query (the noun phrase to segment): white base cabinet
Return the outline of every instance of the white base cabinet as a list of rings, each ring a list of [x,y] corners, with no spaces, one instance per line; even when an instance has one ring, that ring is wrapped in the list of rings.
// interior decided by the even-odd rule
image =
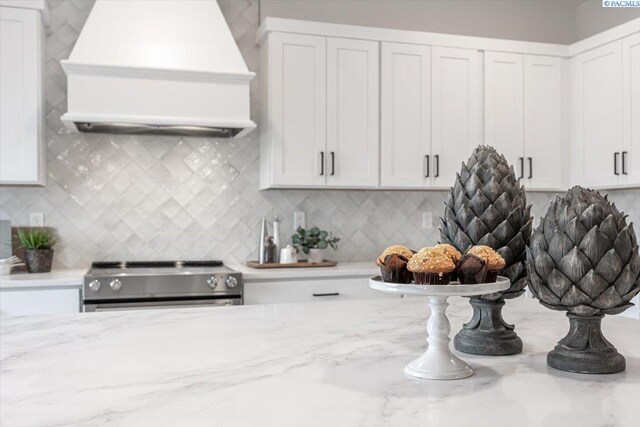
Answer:
[[[0,100],[0,185],[45,185],[44,106],[43,85],[44,27],[41,13],[46,7],[45,2],[13,4],[19,7],[0,6],[0,91],[1,95]]]
[[[81,293],[80,289],[31,289],[27,290],[10,290],[0,291],[0,315],[38,315],[68,313],[79,313],[81,310]]]
[[[399,295],[393,295],[373,290],[368,287],[368,277],[360,277],[358,278],[339,278],[284,281],[267,281],[245,282],[244,287],[244,294],[245,304],[265,304],[307,302],[387,298],[399,298]]]

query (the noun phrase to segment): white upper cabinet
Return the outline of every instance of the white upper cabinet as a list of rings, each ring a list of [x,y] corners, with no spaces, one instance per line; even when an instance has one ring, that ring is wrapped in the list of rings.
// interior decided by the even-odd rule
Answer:
[[[492,52],[486,52],[484,59],[484,94],[485,134],[484,143],[493,147],[505,156],[506,160],[515,167],[516,177],[524,177],[524,74],[523,55],[519,54]]]
[[[575,175],[574,179],[577,184],[590,187],[616,186],[622,184],[621,160],[623,148],[623,102],[622,41],[619,40],[588,51],[573,58],[572,63],[573,110],[574,124],[571,135],[574,140]]]
[[[432,100],[431,115],[432,139],[431,143],[432,171],[432,185],[436,187],[448,187],[453,185],[456,174],[460,172],[462,162],[467,160],[481,140],[481,126],[480,119],[482,110],[481,93],[482,71],[479,53],[475,50],[439,47],[433,47],[432,52]]]
[[[262,164],[261,188],[266,188],[270,186],[306,186],[323,185],[326,181],[326,173],[324,159],[326,155],[326,38],[314,36],[277,33],[272,35],[263,49],[262,62],[263,77],[262,92],[262,125],[269,130],[261,132],[262,144],[261,150]]]
[[[564,142],[563,123],[563,82],[562,61],[559,57],[488,52],[485,55],[485,143],[494,146],[514,167],[516,174],[527,189],[550,190],[563,188],[563,146]]]
[[[624,174],[625,184],[636,185],[640,185],[640,32],[622,39],[623,59],[623,150],[621,154],[621,172]]]
[[[44,113],[42,61],[43,51],[43,25],[40,10],[0,6],[0,184],[17,185],[45,185]]]
[[[525,152],[524,177],[523,182],[526,188],[539,188],[558,189],[562,187],[563,177],[563,172],[566,168],[562,155],[563,139],[563,116],[564,112],[562,91],[563,70],[562,59],[557,57],[524,55],[524,142]]]
[[[327,184],[331,187],[378,187],[379,181],[379,42],[334,38],[327,38]]]
[[[386,187],[423,187],[430,183],[430,134],[430,87],[431,83],[430,70],[430,47],[426,46],[394,43],[381,43],[381,186]]]

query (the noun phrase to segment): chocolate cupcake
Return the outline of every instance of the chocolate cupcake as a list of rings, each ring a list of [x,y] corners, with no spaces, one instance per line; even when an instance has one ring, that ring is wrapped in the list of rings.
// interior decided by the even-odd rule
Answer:
[[[455,265],[449,256],[445,254],[443,250],[430,247],[422,248],[422,249],[409,260],[407,268],[412,272],[416,284],[421,284],[444,285],[449,283],[451,272],[455,269]]]
[[[485,261],[487,266],[487,272],[485,280],[486,283],[492,283],[496,281],[499,272],[505,266],[506,262],[500,255],[500,254],[488,246],[478,245],[470,248],[467,252],[477,256]]]
[[[457,269],[457,265],[462,255],[453,245],[444,243],[438,244],[433,248],[444,251],[445,254],[450,257],[456,267],[451,273],[450,280],[454,281],[458,279]]]
[[[481,258],[470,253],[467,253],[462,256],[458,262],[457,267],[458,280],[460,284],[474,284],[485,283],[487,272],[487,263]]]
[[[399,283],[407,284],[412,282],[412,273],[407,270],[407,264],[409,260],[415,252],[403,245],[392,245],[386,249],[376,260],[376,265],[380,267],[381,275],[384,282]]]

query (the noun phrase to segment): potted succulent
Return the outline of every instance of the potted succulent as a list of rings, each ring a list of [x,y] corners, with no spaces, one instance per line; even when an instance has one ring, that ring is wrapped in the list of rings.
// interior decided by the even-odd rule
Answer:
[[[25,252],[25,259],[28,272],[33,273],[51,272],[53,255],[53,247],[58,240],[53,231],[46,229],[30,229],[28,230],[18,230],[18,237]]]
[[[308,257],[308,262],[313,263],[321,263],[324,259],[324,250],[329,246],[335,250],[338,249],[337,244],[340,239],[333,236],[330,232],[314,227],[308,230],[299,227],[294,235],[292,235],[292,243],[298,250],[304,252]]]

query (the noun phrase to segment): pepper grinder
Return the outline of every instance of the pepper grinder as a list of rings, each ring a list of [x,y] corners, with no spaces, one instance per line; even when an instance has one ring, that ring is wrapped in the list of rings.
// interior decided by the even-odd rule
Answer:
[[[272,262],[278,263],[279,261],[279,254],[281,246],[280,242],[279,229],[279,219],[277,215],[276,215],[273,222],[273,242],[275,246],[275,260]]]
[[[267,224],[266,217],[262,216],[260,236],[259,247],[259,264],[263,264],[266,263],[266,249],[265,244],[267,240],[268,234],[268,229]]]

